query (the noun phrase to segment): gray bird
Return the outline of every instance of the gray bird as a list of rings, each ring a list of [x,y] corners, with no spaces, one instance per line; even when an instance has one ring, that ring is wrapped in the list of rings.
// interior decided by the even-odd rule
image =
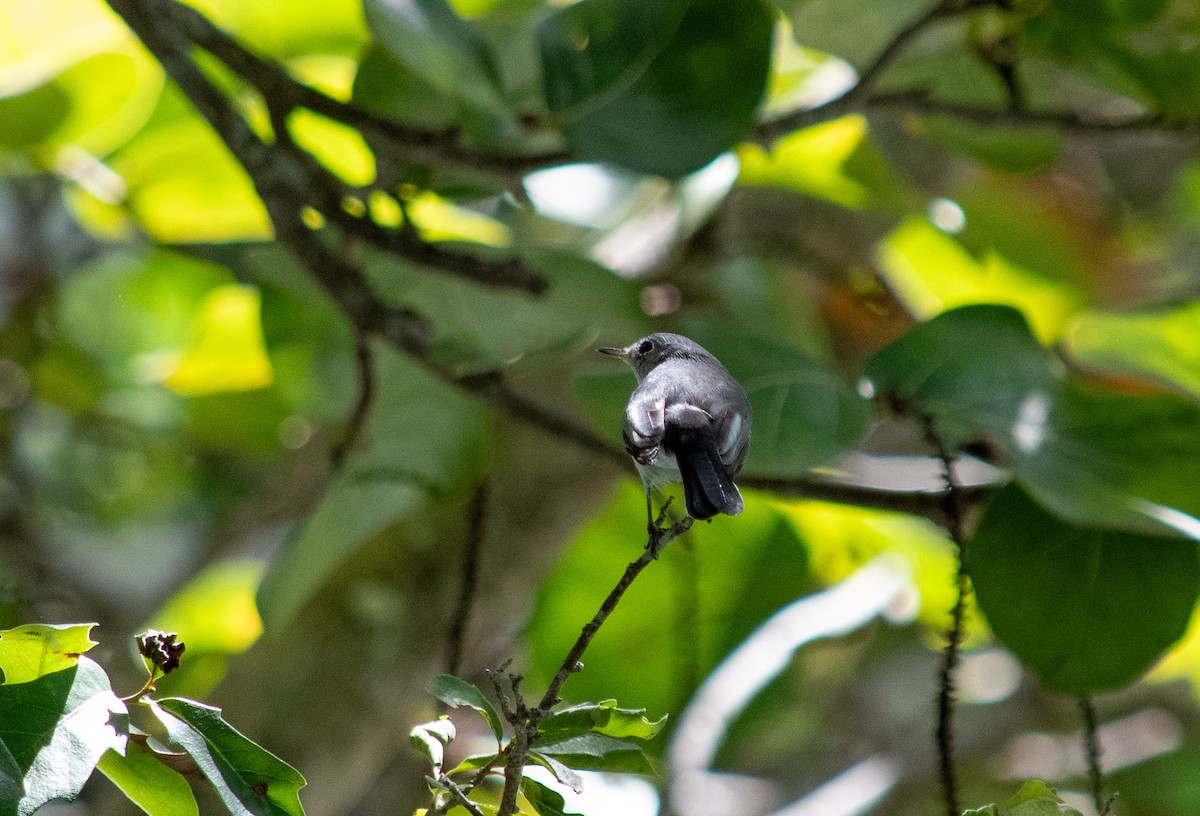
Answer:
[[[751,410],[745,391],[714,356],[694,341],[676,334],[656,332],[623,348],[599,348],[600,352],[623,359],[632,367],[639,383],[628,401],[623,426],[624,445],[634,460],[645,487],[651,529],[655,528],[650,493],[668,483],[683,482],[686,511],[695,520],[707,520],[720,513],[735,515],[743,511],[743,500],[733,478],[739,471],[747,455],[751,432]]]

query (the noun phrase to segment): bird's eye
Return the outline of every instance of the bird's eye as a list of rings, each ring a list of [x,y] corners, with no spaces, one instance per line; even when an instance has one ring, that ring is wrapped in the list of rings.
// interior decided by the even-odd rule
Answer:
[[[644,355],[650,353],[654,347],[653,341],[647,339],[640,344],[638,350],[638,355]]]

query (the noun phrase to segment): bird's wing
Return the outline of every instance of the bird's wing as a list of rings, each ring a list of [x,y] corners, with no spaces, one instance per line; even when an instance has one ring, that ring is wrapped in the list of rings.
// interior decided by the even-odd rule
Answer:
[[[734,410],[729,410],[722,417],[717,429],[717,444],[720,457],[730,474],[736,474],[741,468],[747,455],[750,436],[749,429],[740,413]]]
[[[635,460],[644,465],[652,464],[658,457],[666,426],[666,407],[664,398],[657,398],[635,392],[627,405],[623,427],[623,438],[626,449]]]

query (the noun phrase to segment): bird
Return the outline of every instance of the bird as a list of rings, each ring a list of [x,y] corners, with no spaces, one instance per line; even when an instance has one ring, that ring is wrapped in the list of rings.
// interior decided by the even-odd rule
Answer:
[[[745,390],[712,353],[690,339],[673,333],[653,333],[625,347],[603,347],[597,351],[626,361],[639,381],[626,406],[622,434],[626,450],[634,460],[646,493],[648,526],[652,534],[657,526],[652,510],[651,493],[667,484],[682,482],[687,513],[694,520],[710,520],[718,514],[737,515],[744,510],[744,501],[734,481],[746,458],[751,434],[751,408]]]

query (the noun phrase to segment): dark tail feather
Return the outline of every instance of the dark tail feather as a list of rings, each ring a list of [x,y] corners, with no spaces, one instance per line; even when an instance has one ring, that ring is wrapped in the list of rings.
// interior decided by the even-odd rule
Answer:
[[[735,515],[743,511],[743,500],[737,487],[720,458],[714,439],[705,434],[691,433],[684,431],[673,448],[683,483],[686,508],[689,515],[696,520],[707,520],[720,513]]]

